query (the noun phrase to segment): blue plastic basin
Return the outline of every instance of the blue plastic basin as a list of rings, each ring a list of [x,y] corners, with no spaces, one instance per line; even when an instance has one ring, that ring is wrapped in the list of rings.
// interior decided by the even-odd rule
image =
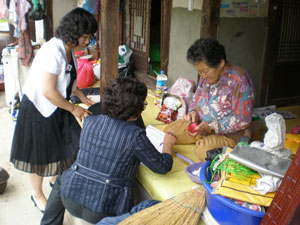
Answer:
[[[231,225],[235,224],[238,225],[259,225],[261,221],[265,214],[265,212],[261,212],[249,209],[238,205],[226,198],[220,195],[212,194],[212,188],[207,182],[206,172],[209,167],[210,163],[206,161],[200,172],[200,180],[207,192],[206,195],[207,207],[210,213],[219,224],[224,225]],[[210,178],[210,173],[208,173],[208,178]]]

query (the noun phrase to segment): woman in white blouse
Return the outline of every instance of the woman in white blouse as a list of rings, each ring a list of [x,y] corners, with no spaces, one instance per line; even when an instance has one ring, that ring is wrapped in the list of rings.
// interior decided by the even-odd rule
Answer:
[[[10,160],[16,168],[25,172],[30,173],[29,175],[33,190],[31,194],[31,199],[35,205],[43,212],[45,208],[47,201],[42,189],[42,184],[44,176],[52,176],[50,183],[51,187],[55,180],[55,176],[71,166],[76,157],[79,143],[80,129],[75,117],[81,119],[91,112],[79,106],[74,105],[69,102],[71,93],[79,97],[82,102],[88,105],[95,104],[90,100],[77,88],[76,81],[77,72],[76,67],[76,62],[73,52],[75,50],[80,50],[88,45],[92,34],[96,32],[98,27],[97,23],[92,14],[81,8],[76,8],[63,17],[57,29],[54,37],[42,46],[35,57],[30,69],[29,75],[24,87],[24,96],[21,101],[18,118],[12,144],[11,156]]]

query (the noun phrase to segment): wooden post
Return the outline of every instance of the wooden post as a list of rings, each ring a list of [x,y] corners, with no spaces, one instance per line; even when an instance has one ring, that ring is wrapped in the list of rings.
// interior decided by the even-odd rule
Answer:
[[[100,87],[101,85],[100,91],[102,95],[103,89],[107,86],[110,80],[115,80],[118,76],[118,57],[119,35],[119,16],[120,0],[101,0],[101,49],[100,53],[101,63],[101,80]]]
[[[217,39],[217,34],[219,22],[220,8],[220,0],[203,0],[202,7],[201,22],[200,33],[200,37],[202,38],[211,37]]]
[[[47,41],[51,39],[54,35],[53,20],[53,1],[51,0],[45,0],[45,3],[47,7],[47,17],[48,18],[44,19],[45,39]],[[38,39],[37,41],[39,41]]]
[[[169,54],[170,33],[171,16],[172,6],[172,0],[165,0],[161,1],[161,48],[161,69],[165,71],[166,74],[168,74]]]

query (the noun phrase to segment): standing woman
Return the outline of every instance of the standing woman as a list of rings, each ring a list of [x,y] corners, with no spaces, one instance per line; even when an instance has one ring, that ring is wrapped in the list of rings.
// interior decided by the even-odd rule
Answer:
[[[92,34],[96,32],[98,27],[97,23],[93,16],[85,10],[80,8],[76,8],[65,15],[60,22],[54,37],[42,46],[35,57],[30,69],[29,75],[23,90],[24,94],[20,106],[19,113],[12,144],[12,148],[10,160],[17,169],[30,173],[29,177],[33,188],[31,195],[31,199],[35,205],[43,212],[45,208],[47,201],[42,189],[42,184],[44,176],[53,176],[50,182],[50,186],[55,180],[55,176],[71,166],[76,157],[79,144],[80,128],[75,118],[76,117],[80,120],[90,112],[82,107],[74,105],[69,102],[71,92],[80,98],[81,102],[90,105],[95,104],[90,100],[77,88],[76,81],[77,72],[76,69],[76,60],[73,53],[74,50],[80,50],[88,46]]]

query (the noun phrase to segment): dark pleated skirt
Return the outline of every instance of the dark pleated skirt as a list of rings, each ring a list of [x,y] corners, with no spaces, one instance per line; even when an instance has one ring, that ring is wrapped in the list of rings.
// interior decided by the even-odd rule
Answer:
[[[72,114],[65,110],[58,108],[56,110],[50,117],[44,118],[25,94],[20,104],[19,113],[13,139],[10,160],[16,168],[25,172],[37,174],[41,176],[51,176],[59,174],[66,169],[70,167],[76,158],[79,146],[79,141],[81,128]]]

